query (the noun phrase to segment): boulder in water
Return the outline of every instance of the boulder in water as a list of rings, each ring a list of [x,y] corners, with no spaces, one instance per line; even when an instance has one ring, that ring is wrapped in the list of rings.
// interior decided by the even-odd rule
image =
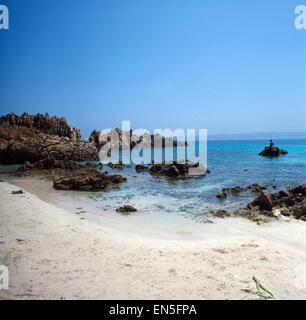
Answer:
[[[260,156],[274,156],[285,155],[289,153],[285,150],[279,148],[275,146],[269,147],[271,146],[266,146],[264,150],[259,153]]]

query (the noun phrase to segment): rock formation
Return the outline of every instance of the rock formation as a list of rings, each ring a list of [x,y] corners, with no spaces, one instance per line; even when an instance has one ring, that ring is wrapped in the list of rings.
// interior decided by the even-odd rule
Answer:
[[[72,175],[68,177],[58,179],[53,182],[53,188],[60,190],[67,190],[90,191],[97,191],[106,190],[112,188],[119,188],[122,183],[126,181],[126,179],[120,175],[109,175],[105,173],[96,172],[95,170],[90,172],[78,173]]]
[[[80,142],[81,134],[79,129],[74,128],[67,123],[65,118],[51,117],[46,112],[45,116],[41,114],[31,115],[24,113],[19,117],[13,113],[7,115],[0,118],[0,127],[11,127],[13,128],[17,126],[26,128],[31,129],[36,129],[41,132],[62,137],[68,137],[70,141],[75,142]],[[7,132],[7,138],[11,137],[12,138],[16,137],[14,130],[12,130]]]
[[[111,130],[108,134],[102,135],[99,130],[94,130],[88,140],[81,141],[81,134],[80,130],[73,127],[68,124],[65,118],[51,117],[47,114],[30,115],[26,113],[19,116],[13,113],[0,117],[0,164],[23,164],[28,161],[33,164],[36,163],[39,168],[62,167],[69,168],[73,165],[67,161],[90,161],[99,160],[99,150],[109,141],[112,148],[126,149],[136,147],[147,148],[152,147],[155,140],[160,140],[160,145],[163,147],[170,145],[178,146],[185,145],[185,142],[179,142],[170,138],[165,138],[159,135],[155,135],[145,134],[141,136],[135,135],[131,131],[123,131],[119,129]]]
[[[291,215],[297,219],[301,219],[306,220],[306,186],[303,184],[294,188],[284,191],[282,190],[276,193],[271,194],[264,189],[259,196],[253,201],[248,204],[248,209],[252,210],[256,210],[260,212],[270,212],[274,209],[279,209],[281,213],[286,216],[290,216]]]
[[[137,135],[133,134],[132,130],[128,131],[123,131],[118,128],[114,130],[110,130],[107,134],[101,134],[101,131],[95,130],[90,134],[89,142],[94,143],[99,150],[107,143],[110,143],[110,147],[114,148],[116,147],[121,150],[137,148],[146,148],[161,147],[174,146],[174,147],[187,145],[187,143],[175,140],[172,138],[165,138],[158,134],[152,135],[146,133],[142,135]],[[156,142],[154,145],[154,140]]]
[[[149,171],[151,175],[164,176],[172,178],[179,178],[186,177],[188,176],[189,168],[201,168],[199,164],[200,163],[193,163],[189,161],[187,161],[184,163],[179,163],[175,161],[171,164],[164,163],[160,164],[153,164]],[[206,173],[206,172],[205,168],[203,168],[202,173],[203,177]]]
[[[12,113],[0,118],[0,164],[22,164],[28,161],[32,163],[48,159],[49,162],[59,161],[65,160],[82,161],[98,160],[98,154],[96,146],[92,143],[87,141],[80,141],[81,135],[80,130],[74,128],[68,124],[64,118],[51,117],[47,114],[44,116],[40,114],[35,115],[29,115],[26,113],[19,117]]]
[[[271,146],[266,146],[264,150],[259,153],[260,156],[275,156],[284,155],[288,154],[288,152],[275,146],[269,147]]]

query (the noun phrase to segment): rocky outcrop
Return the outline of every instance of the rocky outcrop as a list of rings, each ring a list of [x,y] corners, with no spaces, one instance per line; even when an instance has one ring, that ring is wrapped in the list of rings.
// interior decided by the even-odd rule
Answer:
[[[294,188],[287,190],[282,190],[276,193],[269,193],[266,186],[262,186],[258,184],[253,184],[245,188],[243,188],[238,186],[233,188],[226,188],[219,194],[216,196],[221,200],[226,199],[229,193],[236,196],[244,192],[255,193],[259,193],[259,196],[249,203],[246,208],[241,208],[232,212],[223,209],[210,211],[209,213],[215,216],[222,218],[232,216],[239,216],[260,224],[269,222],[276,218],[280,218],[282,215],[287,217],[289,216],[306,221],[306,186],[302,184]],[[273,189],[273,185],[269,184]]]
[[[171,178],[177,178],[188,177],[188,173],[190,168],[197,168],[202,169],[202,175],[205,176],[206,172],[205,168],[201,168],[201,166],[197,163],[193,163],[189,161],[187,161],[184,163],[179,163],[175,161],[171,164],[164,163],[160,164],[153,164],[149,171],[151,175],[164,176]]]
[[[45,116],[39,114],[34,116],[25,113],[21,117],[11,114],[0,118],[0,164],[22,164],[26,162],[35,163],[41,160],[49,159],[50,161],[57,160],[89,161],[94,160],[98,160],[98,154],[96,146],[92,143],[88,141],[80,141],[80,130],[74,128],[67,124],[65,118],[49,117],[47,113]]]
[[[256,210],[260,212],[264,212],[265,211],[270,212],[274,209],[279,209],[281,213],[286,216],[291,215],[297,219],[302,219],[306,220],[306,186],[303,184],[294,188],[284,191],[282,190],[276,193],[271,194],[265,190],[262,191],[259,197],[258,197],[253,201],[248,204],[248,209],[252,210]]]
[[[118,128],[114,130],[110,130],[107,134],[101,134],[101,131],[95,130],[90,134],[89,142],[93,142],[99,151],[106,143],[109,143],[112,148],[117,148],[121,150],[137,148],[154,148],[171,146],[173,145],[174,147],[187,145],[187,143],[175,140],[172,138],[167,138],[163,137],[159,134],[151,135],[147,133],[140,135],[133,134],[132,130],[128,131],[123,131]]]
[[[20,117],[12,113],[7,115],[0,118],[0,127],[12,127],[10,128],[19,127],[23,127],[29,129],[36,129],[41,132],[48,134],[55,135],[61,137],[67,137],[71,141],[76,143],[80,141],[81,135],[80,130],[75,128],[71,126],[67,123],[65,118],[51,117],[47,113],[44,115],[40,114],[34,115],[30,115],[27,113],[23,113]],[[15,131],[11,130],[6,132],[6,138],[8,139],[17,137]]]
[[[58,176],[58,175],[65,176],[70,175],[72,170],[75,174],[78,173],[92,171],[102,170],[103,166],[101,163],[92,163],[80,164],[75,161],[66,159],[62,160],[56,160],[52,158],[47,158],[40,160],[33,165],[31,165],[28,161],[23,164],[17,171],[17,176],[25,176],[32,175],[36,173],[41,174],[42,170],[49,174],[53,173],[53,175]]]
[[[126,179],[120,175],[110,175],[103,173],[92,171],[93,172],[79,173],[75,174],[68,177],[58,179],[53,182],[53,188],[60,190],[68,190],[89,191],[98,191],[105,190],[113,188],[119,188],[122,183],[126,181]]]
[[[33,164],[39,162],[38,167],[67,167],[68,161],[90,161],[99,160],[99,152],[102,146],[109,142],[112,148],[126,149],[135,147],[148,148],[152,146],[155,140],[160,140],[162,146],[175,145],[173,146],[185,145],[185,142],[179,142],[170,138],[166,138],[156,135],[145,134],[141,136],[135,135],[131,131],[123,131],[119,129],[113,130],[102,136],[100,131],[94,130],[88,140],[81,141],[81,131],[68,124],[65,118],[51,117],[47,114],[30,115],[26,113],[20,116],[12,114],[0,117],[0,164],[22,164],[28,161]],[[106,157],[111,156],[107,152]],[[72,167],[69,163],[68,168]]]
[[[288,152],[275,146],[272,147],[268,146],[269,147],[265,147],[265,149],[258,154],[261,156],[275,156],[284,155],[288,154]]]

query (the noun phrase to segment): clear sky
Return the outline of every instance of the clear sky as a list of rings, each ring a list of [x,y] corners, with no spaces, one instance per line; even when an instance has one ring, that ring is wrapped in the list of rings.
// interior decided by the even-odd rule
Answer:
[[[306,131],[306,30],[296,30],[294,26],[295,15],[294,10],[297,5],[306,4],[306,0],[255,0],[93,0],[87,1],[71,0],[0,0],[0,4],[8,5],[10,15],[10,30],[0,30],[0,113],[46,113],[66,117],[69,123],[81,129],[84,137],[88,136],[93,129],[111,128],[121,126],[121,120],[131,120],[132,128],[145,128],[149,130],[156,128],[207,128],[210,134],[279,131],[285,132]]]

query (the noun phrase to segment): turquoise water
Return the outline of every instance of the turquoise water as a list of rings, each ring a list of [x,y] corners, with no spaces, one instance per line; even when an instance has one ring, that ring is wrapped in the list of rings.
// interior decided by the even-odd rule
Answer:
[[[208,141],[207,164],[212,173],[202,177],[194,177],[175,181],[164,178],[159,182],[147,172],[137,173],[133,164],[121,170],[111,168],[104,164],[103,171],[107,171],[111,174],[121,174],[127,178],[127,182],[122,184],[121,188],[104,192],[89,193],[83,192],[73,192],[49,190],[62,197],[58,204],[74,212],[78,207],[82,207],[86,212],[86,218],[120,229],[150,234],[154,231],[157,236],[172,234],[193,233],[198,229],[198,234],[202,234],[215,231],[208,222],[215,222],[219,219],[207,214],[211,209],[225,208],[232,211],[243,207],[257,196],[249,194],[243,194],[238,197],[229,195],[225,201],[221,201],[215,197],[224,187],[233,187],[238,185],[244,187],[254,183],[266,185],[271,184],[276,185],[276,190],[269,186],[269,191],[274,192],[281,189],[285,189],[288,184],[295,186],[302,183],[306,183],[306,140],[280,140],[275,142],[279,147],[289,151],[288,155],[272,158],[262,157],[257,154],[266,146],[267,141]],[[139,210],[136,214],[126,216],[116,213],[116,208],[124,204],[131,204]],[[230,221],[226,219],[224,227],[228,228]],[[235,220],[235,228],[239,225]]]
[[[113,214],[118,207],[123,204],[131,204],[139,210],[136,215],[147,222],[162,221],[166,223],[180,224],[183,228],[186,221],[203,222],[211,221],[211,217],[205,214],[212,209],[224,208],[234,210],[245,206],[250,200],[254,199],[255,195],[245,194],[238,197],[230,196],[223,202],[215,197],[224,187],[245,186],[255,183],[266,185],[273,183],[279,189],[285,189],[288,184],[295,186],[301,183],[306,183],[306,140],[282,140],[275,142],[279,147],[289,151],[288,155],[272,158],[261,157],[257,154],[265,147],[267,141],[208,141],[208,167],[212,172],[204,177],[196,177],[175,181],[164,178],[159,182],[147,172],[141,173],[136,173],[135,164],[122,170],[112,169],[105,165],[103,171],[109,171],[109,173],[119,173],[127,177],[127,182],[122,184],[121,189],[89,194],[95,196],[85,203],[86,208],[92,207],[93,211]],[[271,187],[268,191],[275,192]]]

